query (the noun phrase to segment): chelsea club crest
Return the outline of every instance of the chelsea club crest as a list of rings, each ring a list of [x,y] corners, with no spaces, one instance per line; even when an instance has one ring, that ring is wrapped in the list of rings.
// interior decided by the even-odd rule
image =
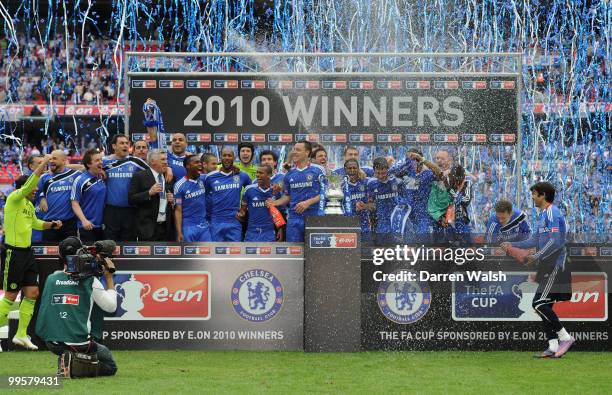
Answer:
[[[240,179],[239,175],[235,175],[233,178],[234,182],[238,182]]]
[[[382,282],[378,290],[377,299],[378,305],[383,315],[388,319],[396,323],[403,324],[408,324],[416,322],[426,314],[429,309],[431,302],[431,292],[427,281],[397,281],[395,282]]]
[[[267,321],[274,317],[281,309],[283,301],[283,288],[280,282],[274,274],[262,269],[253,269],[243,273],[237,278],[232,287],[231,296],[232,305],[236,313],[242,318],[252,322],[262,322]]]

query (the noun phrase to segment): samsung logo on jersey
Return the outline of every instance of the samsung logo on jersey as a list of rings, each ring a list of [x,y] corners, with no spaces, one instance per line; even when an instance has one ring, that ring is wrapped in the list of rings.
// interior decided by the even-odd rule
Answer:
[[[197,197],[202,195],[205,193],[203,189],[202,191],[201,189],[193,192],[191,192],[186,194],[185,197],[187,199]]]
[[[253,202],[252,203],[252,207],[257,208],[261,208],[265,207],[265,201],[255,201]]]
[[[303,188],[312,187],[313,184],[311,180],[310,182],[306,182],[292,183],[290,185],[291,188]]]
[[[55,192],[70,191],[72,187],[71,185],[65,185],[67,186],[52,187],[50,188],[50,192]]]
[[[73,285],[79,285],[79,283],[78,281],[70,280],[56,280],[56,285],[64,285],[68,286]]]
[[[213,190],[218,191],[232,189],[236,189],[240,188],[240,185],[236,183],[232,183],[234,184],[230,184],[215,186]]]
[[[121,173],[107,172],[108,179],[109,178],[131,178],[133,175],[133,173]]]
[[[382,194],[376,195],[376,199],[378,200],[382,200],[392,198],[397,197],[397,192],[393,192],[393,193]]]
[[[351,200],[356,200],[364,198],[366,196],[364,192],[360,193],[351,194],[350,197]]]

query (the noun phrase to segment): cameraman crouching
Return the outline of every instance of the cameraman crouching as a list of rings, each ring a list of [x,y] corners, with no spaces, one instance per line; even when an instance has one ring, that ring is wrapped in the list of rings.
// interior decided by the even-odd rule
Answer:
[[[70,237],[60,243],[60,256],[64,261],[64,270],[55,272],[47,278],[41,299],[36,328],[36,332],[46,343],[49,350],[58,356],[58,374],[67,377],[90,377],[115,375],[117,367],[109,349],[93,340],[90,335],[92,324],[92,313],[94,303],[104,311],[111,313],[115,311],[117,306],[117,298],[112,275],[105,264],[100,264],[99,271],[92,271],[78,263],[76,266],[72,263],[82,250],[80,240],[74,237]],[[106,281],[106,291],[101,282],[95,275],[103,275]],[[96,261],[107,259],[96,256]]]

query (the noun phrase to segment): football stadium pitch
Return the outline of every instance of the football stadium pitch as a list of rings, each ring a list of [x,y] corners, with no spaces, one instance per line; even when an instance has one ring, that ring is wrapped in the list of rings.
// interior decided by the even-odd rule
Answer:
[[[538,393],[612,394],[612,382],[611,377],[612,353],[571,352],[559,360],[540,360],[532,358],[532,354],[524,352],[383,352],[310,354],[299,352],[249,352],[227,351],[197,352],[175,351],[115,351],[114,355],[119,369],[116,377],[64,381],[61,393],[141,394],[174,393],[303,393],[360,393],[389,390],[399,393]],[[8,352],[0,354],[0,375],[50,375],[54,370],[56,359],[51,353]],[[28,393],[26,389],[17,393]]]

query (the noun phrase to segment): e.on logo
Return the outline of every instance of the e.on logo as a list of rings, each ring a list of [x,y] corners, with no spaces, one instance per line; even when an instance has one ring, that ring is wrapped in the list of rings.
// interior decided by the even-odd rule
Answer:
[[[210,273],[203,271],[117,271],[115,275],[115,288],[118,298],[115,316],[106,318],[112,320],[206,320],[210,318],[211,305],[210,292]]]
[[[569,301],[560,302],[554,304],[553,308],[561,320],[567,319],[571,320],[576,319],[587,321],[603,321],[607,320],[608,305],[607,276],[605,272],[589,274],[583,273],[572,273],[572,295]]]
[[[346,234],[336,233],[335,236],[335,247],[338,248],[356,248],[357,246],[357,237],[355,233],[350,233]]]

